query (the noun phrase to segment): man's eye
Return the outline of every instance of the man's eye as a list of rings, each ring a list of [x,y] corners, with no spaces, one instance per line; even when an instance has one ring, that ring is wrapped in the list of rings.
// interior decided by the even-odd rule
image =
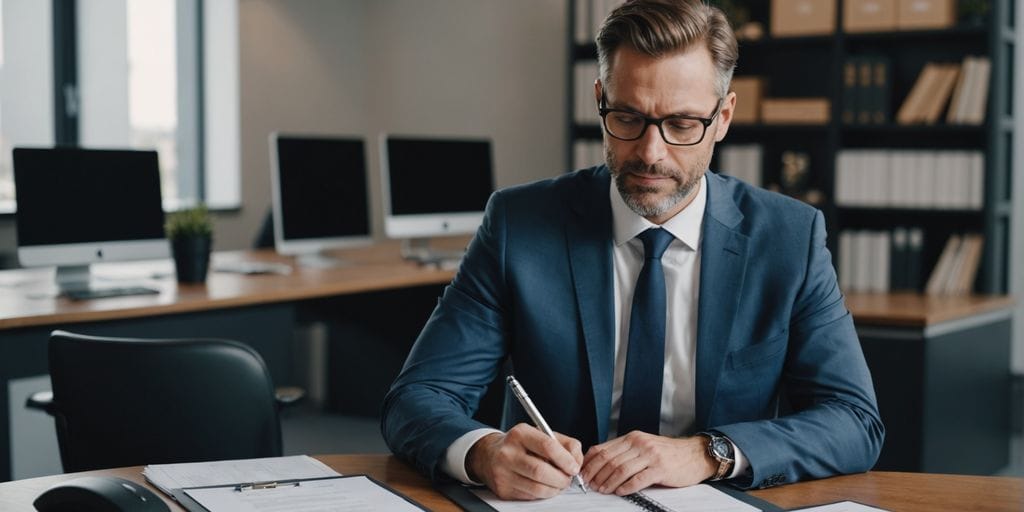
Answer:
[[[641,123],[643,119],[639,116],[621,113],[618,113],[613,116],[615,122],[626,125],[633,124]]]

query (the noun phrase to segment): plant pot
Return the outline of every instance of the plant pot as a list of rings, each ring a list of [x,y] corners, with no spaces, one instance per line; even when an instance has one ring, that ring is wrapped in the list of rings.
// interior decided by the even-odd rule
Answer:
[[[200,283],[205,282],[208,269],[212,242],[212,237],[187,237],[171,240],[172,250],[178,282],[183,283]]]

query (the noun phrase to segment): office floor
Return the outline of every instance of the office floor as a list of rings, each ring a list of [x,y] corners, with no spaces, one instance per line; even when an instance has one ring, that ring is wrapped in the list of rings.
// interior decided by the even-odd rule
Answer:
[[[319,413],[309,409],[300,409],[288,412],[282,421],[284,449],[285,455],[306,454],[311,455],[333,453],[389,453],[388,449],[380,435],[378,419]],[[1018,436],[1011,440],[1010,465],[996,475],[1005,476],[1024,477],[1024,437]]]

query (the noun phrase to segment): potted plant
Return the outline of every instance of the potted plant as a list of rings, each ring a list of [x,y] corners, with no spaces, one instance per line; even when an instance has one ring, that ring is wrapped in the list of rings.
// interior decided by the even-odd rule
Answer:
[[[212,244],[212,222],[206,205],[200,205],[168,214],[165,225],[166,236],[170,240],[178,281],[184,283],[199,283],[205,281],[207,272]]]

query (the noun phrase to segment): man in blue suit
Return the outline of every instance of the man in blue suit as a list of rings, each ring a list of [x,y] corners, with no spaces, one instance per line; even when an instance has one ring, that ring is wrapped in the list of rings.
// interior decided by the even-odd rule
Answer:
[[[869,374],[827,250],[823,215],[809,205],[707,171],[715,144],[726,136],[737,97],[728,90],[737,56],[737,43],[723,13],[696,0],[635,0],[612,11],[597,36],[601,76],[595,83],[595,97],[603,122],[607,165],[497,192],[453,282],[446,289],[385,401],[381,429],[392,451],[432,477],[484,483],[503,499],[548,498],[566,487],[577,472],[594,491],[624,495],[654,485],[685,486],[712,479],[729,479],[739,487],[759,487],[870,469],[877,458],[884,435]],[[481,397],[506,359],[558,437],[556,442],[530,425],[521,409],[507,405],[502,432],[471,419]]]

